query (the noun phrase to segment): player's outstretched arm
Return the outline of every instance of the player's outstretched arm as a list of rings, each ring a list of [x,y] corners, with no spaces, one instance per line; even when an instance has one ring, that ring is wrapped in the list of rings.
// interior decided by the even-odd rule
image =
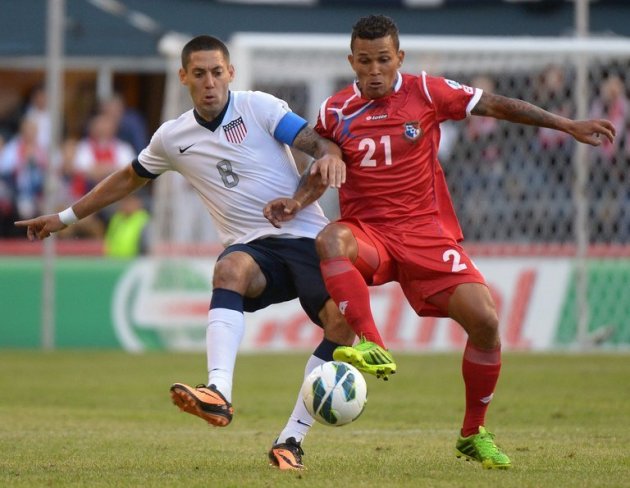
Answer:
[[[295,148],[315,158],[315,164],[311,166],[310,172],[314,174],[318,172],[321,176],[321,182],[324,186],[324,192],[327,186],[338,188],[346,181],[346,166],[342,159],[342,153],[340,148],[332,142],[322,137],[309,126],[305,126],[296,136],[292,145]]]
[[[487,116],[516,123],[549,128],[565,132],[574,137],[577,141],[595,146],[600,145],[602,141],[601,136],[605,137],[612,142],[616,133],[615,128],[610,121],[602,119],[577,121],[554,114],[527,102],[490,93],[484,92],[471,113],[474,115]]]
[[[16,227],[25,227],[27,232],[27,238],[31,240],[48,238],[52,233],[62,230],[67,226],[68,218],[61,215],[67,212],[73,215],[78,220],[94,213],[119,200],[144,185],[149,180],[139,176],[130,165],[113,173],[100,182],[90,191],[68,209],[60,214],[52,214],[40,216],[31,219],[15,222]]]

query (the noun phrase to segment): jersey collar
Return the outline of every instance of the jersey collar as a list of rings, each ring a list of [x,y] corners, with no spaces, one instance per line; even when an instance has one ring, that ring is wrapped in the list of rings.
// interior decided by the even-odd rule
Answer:
[[[228,93],[228,99],[226,104],[222,110],[217,117],[210,121],[207,121],[201,117],[195,109],[193,109],[193,113],[196,120],[198,124],[211,131],[214,132],[221,124],[229,106],[231,99],[231,90]]]
[[[403,80],[402,76],[400,72],[397,72],[397,77],[394,83],[393,88],[393,93],[398,92],[402,85]],[[353,84],[353,88],[355,93],[358,97],[362,97],[361,91],[360,90],[358,86],[358,80],[354,80],[356,81]]]

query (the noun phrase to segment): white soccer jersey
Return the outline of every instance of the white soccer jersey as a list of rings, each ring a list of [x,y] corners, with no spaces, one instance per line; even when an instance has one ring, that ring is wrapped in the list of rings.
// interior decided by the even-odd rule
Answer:
[[[185,177],[202,199],[212,217],[223,245],[248,242],[265,236],[284,235],[313,238],[328,222],[317,202],[301,210],[294,219],[277,229],[267,221],[262,212],[266,203],[274,198],[292,196],[299,180],[299,174],[288,146],[275,138],[291,141],[302,126],[297,115],[292,113],[285,102],[265,93],[246,91],[232,91],[226,109],[213,123],[206,123],[192,109],[174,120],[167,121],[156,131],[149,144],[137,158],[141,168],[134,166],[141,176],[154,177],[168,170],[177,171]],[[294,123],[286,124],[287,119]]]

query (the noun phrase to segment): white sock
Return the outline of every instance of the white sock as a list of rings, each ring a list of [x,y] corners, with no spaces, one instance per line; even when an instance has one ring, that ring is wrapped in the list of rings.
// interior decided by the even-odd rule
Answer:
[[[280,434],[277,442],[282,443],[291,437],[295,438],[297,442],[302,442],[304,438],[315,421],[305,408],[302,395],[300,390],[293,410],[285,427]],[[304,378],[314,369],[326,361],[312,354],[306,364]]]
[[[244,333],[244,314],[230,309],[220,308],[214,308],[209,311],[207,333],[206,338],[208,375],[208,385],[214,384],[217,390],[221,392],[228,402],[232,402],[232,385],[235,362],[239,346]]]

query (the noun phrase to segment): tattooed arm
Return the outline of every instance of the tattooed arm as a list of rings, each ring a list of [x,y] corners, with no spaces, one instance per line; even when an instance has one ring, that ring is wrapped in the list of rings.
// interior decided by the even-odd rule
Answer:
[[[280,227],[281,223],[292,219],[300,209],[312,203],[322,196],[329,186],[339,188],[346,180],[346,170],[341,151],[337,145],[317,134],[312,128],[305,126],[298,134],[291,146],[311,156],[315,159],[302,174],[294,195],[290,198],[280,198],[273,200],[266,205],[263,211],[264,216],[276,227]]]
[[[612,142],[615,135],[615,128],[610,121],[601,119],[577,121],[553,114],[543,109],[524,101],[484,92],[479,101],[472,111],[473,115],[487,116],[511,122],[549,128],[568,133],[578,141],[595,146],[601,145],[600,136],[604,136]]]
[[[291,146],[315,158],[315,165],[310,168],[311,173],[319,173],[321,176],[322,184],[337,188],[341,186],[345,181],[345,165],[342,159],[342,153],[339,147],[329,140],[322,137],[309,126],[305,126],[297,135]]]

